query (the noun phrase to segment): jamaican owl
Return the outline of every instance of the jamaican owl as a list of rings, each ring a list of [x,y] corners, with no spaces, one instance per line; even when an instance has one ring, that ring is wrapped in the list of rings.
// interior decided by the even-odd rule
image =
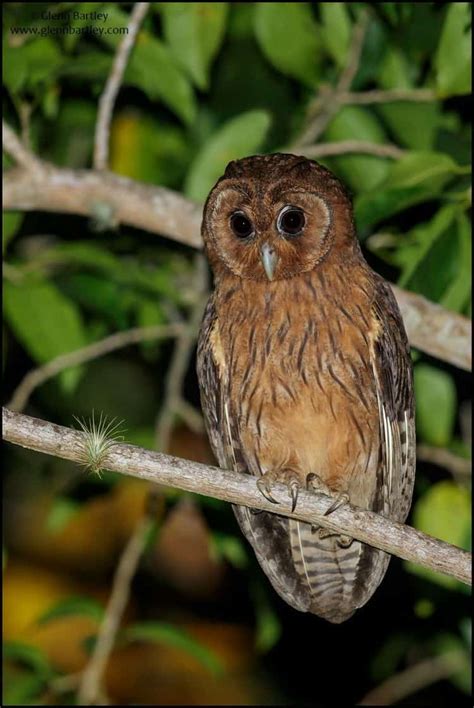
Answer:
[[[390,285],[370,268],[363,257],[355,231],[351,200],[344,186],[330,171],[311,160],[290,154],[273,154],[232,161],[209,194],[204,210],[202,234],[215,285],[205,312],[199,338],[197,364],[203,412],[212,449],[221,467],[254,476],[263,495],[277,504],[271,488],[276,481],[285,484],[294,510],[300,488],[316,489],[335,497],[334,507],[346,501],[403,523],[411,505],[415,468],[414,406],[410,352],[401,316]],[[311,612],[334,623],[341,623],[367,602],[385,575],[390,555],[356,540],[312,525],[275,514],[234,506],[237,520],[275,590],[294,609]]]

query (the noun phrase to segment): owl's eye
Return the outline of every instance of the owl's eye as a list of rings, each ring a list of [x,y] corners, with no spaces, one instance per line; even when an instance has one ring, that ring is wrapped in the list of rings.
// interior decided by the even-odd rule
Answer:
[[[237,237],[243,239],[247,238],[253,234],[254,230],[252,223],[245,214],[241,211],[235,211],[230,218],[230,225],[232,230]]]
[[[305,218],[304,213],[299,207],[287,206],[283,208],[278,217],[277,224],[277,228],[280,233],[285,236],[296,236],[301,233],[305,225]]]

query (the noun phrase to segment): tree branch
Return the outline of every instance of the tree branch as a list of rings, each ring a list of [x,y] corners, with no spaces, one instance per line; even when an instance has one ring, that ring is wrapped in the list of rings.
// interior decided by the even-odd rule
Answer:
[[[2,121],[2,139],[3,151],[9,155],[16,163],[32,173],[39,171],[41,168],[41,161],[21,142],[16,134],[8,124],[4,121]]]
[[[368,693],[356,704],[362,706],[374,706],[391,705],[400,701],[428,686],[443,679],[448,678],[468,664],[468,658],[463,652],[455,650],[419,662],[392,676]]]
[[[437,100],[436,94],[433,90],[425,88],[413,88],[411,89],[370,90],[369,91],[353,92],[348,91],[339,95],[339,100],[345,104],[357,104],[361,105],[377,103],[386,103],[399,101],[416,102],[429,102]]]
[[[149,8],[150,2],[140,2],[135,4],[130,15],[127,32],[118,47],[104,90],[99,99],[98,106],[98,114],[95,132],[94,157],[93,161],[95,169],[102,170],[107,168],[109,148],[110,125],[115,101],[121,85],[128,60],[141,24]]]
[[[102,681],[109,657],[114,645],[119,628],[130,594],[131,584],[146,543],[153,521],[148,515],[144,515],[137,524],[121,556],[114,575],[112,590],[99,631],[94,649],[89,661],[83,672],[77,696],[77,705],[94,705],[99,697],[103,692]]]
[[[471,332],[471,321],[467,318],[446,309],[439,305],[428,300],[422,296],[402,289],[392,284],[391,286],[397,300],[404,322],[408,337],[412,346],[442,360],[446,361],[467,371],[471,371],[472,365]]]
[[[22,169],[10,169],[3,176],[3,208],[7,210],[42,211],[74,214],[95,218],[101,207],[106,206],[111,213],[115,224],[125,224],[154,233],[162,234],[193,247],[201,248],[200,227],[202,207],[171,190],[144,184],[112,173],[89,170],[60,169],[43,162],[38,175]]]
[[[470,459],[459,456],[447,449],[426,445],[417,445],[417,459],[423,462],[431,463],[441,467],[447,470],[455,477],[471,477],[472,464]]]
[[[291,513],[291,501],[283,484],[275,485],[274,493],[281,502],[277,507],[265,499],[258,490],[254,478],[151,451],[131,445],[117,444],[109,452],[104,462],[106,469],[169,486],[262,510],[326,527],[335,532],[355,538],[399,557],[451,576],[466,584],[471,584],[471,554],[457,547],[422,533],[408,526],[397,523],[378,514],[348,505],[343,505],[328,516],[323,516],[333,501],[324,494],[316,494],[301,490],[296,511]],[[83,455],[83,433],[4,409],[3,414],[3,436],[5,440],[27,448],[73,461],[80,462]]]
[[[336,86],[320,91],[310,104],[308,108],[306,123],[301,134],[293,143],[292,149],[298,150],[315,142],[338,111],[341,105],[340,96],[347,93],[358,70],[369,18],[368,12],[364,11],[354,27],[346,65],[340,76]]]
[[[303,155],[310,158],[317,158],[341,155],[351,153],[358,153],[372,155],[380,157],[387,157],[393,159],[399,159],[406,154],[406,151],[393,144],[378,144],[364,141],[354,140],[348,140],[344,141],[331,143],[321,143],[300,148],[298,152]]]
[[[27,373],[15,390],[11,399],[6,406],[10,409],[16,411],[23,411],[31,395],[35,389],[62,371],[100,357],[115,350],[144,341],[178,336],[186,331],[186,326],[183,322],[166,325],[156,325],[144,327],[138,327],[116,333],[80,349],[58,356],[45,364]]]
[[[196,300],[191,312],[188,322],[188,329],[179,336],[177,340],[166,379],[164,402],[157,420],[156,429],[156,446],[159,450],[167,451],[171,435],[174,416],[179,412],[183,400],[182,393],[183,383],[194,347],[203,313],[207,291],[207,265],[202,254],[197,254],[195,261],[195,294]]]
[[[93,217],[105,206],[113,215],[115,221],[167,236],[181,243],[197,248],[201,248],[200,226],[202,214],[201,206],[168,189],[144,184],[106,172],[57,168],[39,160],[40,170],[13,168],[4,175],[3,208],[8,210],[38,210],[70,213]],[[443,360],[467,370],[471,370],[471,324],[470,320],[429,301],[419,295],[392,286],[403,315],[409,339],[413,346]]]

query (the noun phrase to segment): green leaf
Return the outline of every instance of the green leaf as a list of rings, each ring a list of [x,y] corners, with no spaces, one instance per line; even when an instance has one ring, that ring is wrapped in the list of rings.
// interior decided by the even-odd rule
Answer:
[[[460,212],[456,216],[458,254],[456,274],[440,300],[440,304],[447,308],[461,313],[469,301],[472,287],[472,252],[471,225],[468,218],[464,213]]]
[[[190,83],[179,67],[167,46],[154,36],[142,29],[139,34],[136,44],[132,52],[124,77],[124,83],[142,89],[151,100],[161,100],[180,118],[189,125],[194,119],[196,111],[195,99]],[[111,26],[126,27],[128,22],[128,17],[115,6],[108,5],[109,22]],[[115,50],[122,38],[121,35],[105,34],[99,38]]]
[[[19,284],[4,282],[4,313],[9,324],[18,339],[37,362],[41,364],[47,362],[61,354],[80,349],[88,343],[80,312],[74,303],[65,297],[52,283],[45,280],[29,280],[25,277]],[[59,378],[65,390],[70,393],[77,383],[81,370],[76,366],[60,373]]]
[[[173,55],[199,89],[206,90],[209,86],[209,72],[211,64],[219,49],[223,40],[228,12],[228,3],[222,2],[201,2],[185,3],[181,2],[171,3],[165,2],[160,4],[164,22],[164,31],[166,40]]]
[[[431,150],[434,146],[435,140],[441,121],[441,108],[439,102],[421,102],[395,101],[378,106],[377,111],[383,118],[396,140],[412,150]],[[409,89],[413,87],[417,69],[409,60],[406,54],[400,50],[389,46],[380,68],[379,83],[382,89]]]
[[[257,651],[263,653],[268,652],[277,643],[281,636],[281,624],[270,602],[266,591],[262,585],[257,582],[253,582],[250,589],[255,608],[256,628],[256,634],[255,641]]]
[[[346,64],[351,35],[351,22],[346,2],[323,2],[319,4],[320,15],[322,26],[322,34],[323,42],[329,54],[340,68],[344,68]]]
[[[358,106],[345,106],[337,114],[328,126],[324,135],[324,139],[330,142],[335,142],[347,140],[359,140],[374,143],[382,143],[386,142],[385,132],[376,116],[368,109]],[[335,170],[351,188],[358,192],[371,190],[385,179],[390,169],[391,160],[374,156],[367,156],[349,155],[332,159]]]
[[[8,665],[4,668],[2,693],[3,705],[12,706],[42,705],[40,694],[45,690],[45,681],[28,670],[15,668],[12,670]]]
[[[453,634],[443,633],[436,636],[434,642],[435,651],[438,656],[444,656],[446,661],[452,665],[453,673],[449,676],[449,680],[461,691],[471,696],[472,691],[472,669],[470,653],[466,648],[460,637]]]
[[[320,47],[318,26],[314,20],[309,3],[293,2],[260,2],[255,4],[255,34],[261,50],[274,67],[282,73],[297,79],[314,88],[319,75],[319,63]]]
[[[8,244],[18,231],[23,221],[25,215],[24,212],[12,211],[2,211],[2,227],[3,225],[2,243],[3,253],[5,253]]]
[[[232,565],[237,568],[241,569],[246,567],[248,563],[248,558],[245,547],[241,540],[235,536],[230,534],[226,534],[219,532],[213,532],[210,541],[210,555],[216,560],[225,559]]]
[[[443,97],[471,93],[471,14],[470,3],[464,2],[453,2],[448,5],[442,33],[436,54],[434,64],[436,72],[436,84],[439,95]]]
[[[452,225],[459,208],[455,205],[447,205],[438,211],[431,221],[417,226],[407,235],[407,243],[406,247],[401,249],[401,253],[398,254],[398,258],[402,257],[405,264],[401,275],[398,282],[401,287],[406,287],[410,282],[416,272],[437,240]]]
[[[416,529],[457,546],[467,549],[467,541],[470,536],[471,522],[471,496],[468,490],[452,481],[448,480],[433,484],[416,503],[413,514],[413,523]],[[447,588],[460,589],[464,586],[453,577],[439,574],[431,570],[406,561],[407,568],[415,574],[429,579]]]
[[[215,133],[211,139],[206,143],[196,157],[188,173],[185,186],[185,192],[187,196],[198,201],[204,200],[212,186],[223,173],[228,163],[233,160],[255,153],[262,144],[270,125],[270,117],[266,111],[256,110],[244,113],[229,121]]]
[[[29,90],[35,92],[45,85],[53,82],[64,61],[58,46],[50,37],[39,37],[13,47],[5,40],[3,48],[4,72],[4,82],[13,94],[17,94],[23,90]]]
[[[456,389],[452,378],[448,373],[424,363],[420,363],[415,367],[414,378],[416,409],[417,434],[428,444],[444,447],[450,443],[453,433],[457,402]]]
[[[104,608],[99,602],[88,597],[81,597],[71,597],[61,601],[56,604],[40,616],[37,621],[39,625],[45,625],[56,619],[73,616],[83,616],[88,617],[98,622],[102,621],[104,613]]]
[[[54,500],[46,519],[46,527],[49,532],[53,533],[57,533],[61,531],[78,512],[82,508],[81,504],[70,498],[66,497],[57,497]]]
[[[443,188],[453,177],[470,171],[470,167],[462,167],[456,164],[450,156],[443,153],[429,152],[411,152],[393,164],[386,178],[373,193],[359,195],[355,201],[355,215],[358,228],[365,233],[377,222],[420,202],[439,196]]]
[[[17,641],[5,641],[3,644],[3,658],[23,664],[32,669],[35,675],[45,680],[52,678],[55,673],[45,653],[39,648]]]
[[[223,668],[220,661],[211,650],[204,646],[193,638],[185,631],[168,623],[156,622],[146,622],[136,623],[126,628],[121,634],[124,639],[130,641],[139,641],[152,642],[171,646],[181,649],[192,656],[197,660],[214,675],[222,674]]]

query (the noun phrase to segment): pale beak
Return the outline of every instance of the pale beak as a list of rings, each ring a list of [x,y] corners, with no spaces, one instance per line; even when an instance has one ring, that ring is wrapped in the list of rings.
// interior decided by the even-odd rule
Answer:
[[[266,274],[269,280],[273,280],[274,273],[278,263],[279,258],[274,248],[270,244],[266,243],[262,245],[260,251],[262,264]]]

